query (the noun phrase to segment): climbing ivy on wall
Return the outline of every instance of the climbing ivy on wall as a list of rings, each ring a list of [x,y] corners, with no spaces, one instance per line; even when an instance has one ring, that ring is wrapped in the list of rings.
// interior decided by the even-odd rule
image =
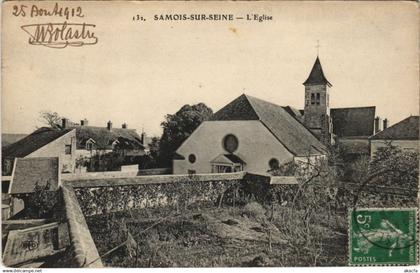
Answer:
[[[174,183],[168,183],[140,184],[117,186],[85,187],[75,188],[75,192],[84,214],[87,215],[102,214],[114,211],[122,211],[133,208],[150,208],[162,206],[172,206],[178,210],[184,210],[194,203],[212,203],[216,205],[220,203],[234,203],[240,196],[241,180],[226,180],[204,181],[198,181],[193,177],[187,180]]]

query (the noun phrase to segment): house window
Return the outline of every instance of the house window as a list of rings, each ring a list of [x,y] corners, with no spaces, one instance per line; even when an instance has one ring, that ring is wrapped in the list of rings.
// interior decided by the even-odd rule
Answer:
[[[316,105],[320,105],[320,93],[316,93]]]
[[[189,162],[191,163],[195,163],[196,161],[196,156],[194,154],[190,154],[188,157]]]
[[[116,141],[112,142],[112,148],[114,151],[117,147],[118,148],[119,141],[118,140],[114,140]]]
[[[89,151],[93,150],[93,143],[89,142],[88,142],[86,144],[86,150],[90,150]]]
[[[238,138],[235,136],[231,134],[227,135],[226,135],[223,140],[223,146],[226,151],[230,153],[232,153],[237,150],[239,143]]]
[[[65,154],[71,154],[72,152],[72,145],[65,145]]]

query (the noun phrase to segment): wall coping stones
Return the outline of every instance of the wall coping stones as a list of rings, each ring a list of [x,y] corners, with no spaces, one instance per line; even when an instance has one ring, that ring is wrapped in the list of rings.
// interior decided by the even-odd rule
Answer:
[[[67,173],[61,174],[61,180],[64,181],[74,181],[90,179],[94,179],[115,178],[134,177],[138,176],[138,171],[134,172],[109,171],[107,172],[97,172],[75,173]]]
[[[85,187],[99,187],[122,186],[128,185],[151,184],[177,183],[182,182],[201,182],[223,180],[241,180],[245,176],[245,172],[239,172],[235,173],[219,173],[205,174],[183,175],[163,175],[143,176],[125,177],[103,178],[89,178],[91,179],[80,178],[77,180],[68,180],[63,183],[72,187],[78,188]]]
[[[83,214],[73,189],[71,186],[63,185],[61,188],[63,195],[64,204],[66,212],[66,217],[69,227],[69,234],[74,253],[74,258],[76,263],[76,267],[90,267],[94,268],[103,267],[102,262],[95,244],[91,235]]]

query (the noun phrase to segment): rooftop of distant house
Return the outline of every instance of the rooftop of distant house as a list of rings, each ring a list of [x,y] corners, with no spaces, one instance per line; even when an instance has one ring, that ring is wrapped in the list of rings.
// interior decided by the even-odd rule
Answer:
[[[98,149],[113,149],[113,146],[116,142],[120,148],[129,149],[144,149],[143,140],[146,135],[139,136],[135,129],[129,129],[126,123],[122,124],[121,128],[114,128],[112,122],[108,121],[105,127],[93,126],[88,126],[88,119],[81,120],[80,124],[73,123],[67,119],[62,119],[62,129],[72,128],[76,129],[76,137],[77,139],[76,143],[77,149],[85,149],[87,141],[92,141]]]
[[[14,143],[2,148],[3,157],[13,157],[11,158],[20,157],[24,157],[32,153],[60,137],[68,133],[74,129],[69,128],[61,130],[47,127],[43,127],[36,130],[32,133]]]
[[[419,140],[419,116],[410,116],[399,122],[381,131],[370,138],[372,140]]]

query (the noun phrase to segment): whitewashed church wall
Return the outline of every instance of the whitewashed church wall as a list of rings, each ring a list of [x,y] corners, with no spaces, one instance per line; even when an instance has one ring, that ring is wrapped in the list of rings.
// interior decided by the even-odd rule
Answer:
[[[235,135],[239,141],[238,149],[233,153],[246,162],[244,169],[245,172],[267,173],[269,166],[268,162],[273,158],[276,158],[280,164],[287,162],[293,159],[293,155],[276,139],[260,121],[206,121],[201,124],[193,133],[181,146],[176,152],[186,158],[185,160],[173,160],[173,170],[174,174],[187,174],[189,170],[198,173],[211,173],[212,170],[210,162],[220,154],[228,154],[223,147],[223,140],[226,135],[231,134]],[[188,159],[190,154],[194,154],[196,158],[196,162],[190,163]]]

